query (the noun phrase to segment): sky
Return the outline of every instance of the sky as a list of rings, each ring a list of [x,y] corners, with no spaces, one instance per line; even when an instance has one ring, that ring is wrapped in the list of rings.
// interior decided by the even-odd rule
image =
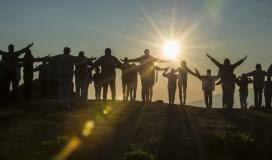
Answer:
[[[155,64],[158,66],[164,67],[168,66],[177,68],[181,60],[186,60],[190,69],[198,68],[201,74],[205,74],[208,68],[212,69],[213,74],[217,74],[217,68],[209,60],[206,56],[207,52],[222,62],[227,56],[233,63],[248,54],[248,59],[235,72],[237,75],[254,70],[255,63],[261,63],[266,71],[271,63],[272,39],[272,0],[266,0],[148,0],[45,0],[0,0],[0,17],[1,21],[0,28],[0,50],[7,50],[7,46],[11,43],[15,45],[15,49],[19,49],[25,46],[30,42],[35,42],[32,51],[35,56],[40,56],[60,54],[65,46],[71,47],[73,55],[77,55],[79,51],[83,50],[88,57],[93,56],[98,57],[104,55],[104,49],[108,47],[112,48],[113,54],[120,59],[126,57],[135,58],[143,54],[144,49],[149,48],[153,57],[166,58],[162,53],[161,49],[164,42],[168,40],[175,40],[182,44],[181,54],[170,63],[166,64]],[[200,81],[194,77],[189,76],[188,83],[188,101],[195,101],[203,98]],[[167,79],[159,75],[158,83],[154,86],[154,100],[162,99],[167,101]],[[117,97],[122,98],[121,90],[120,71],[117,71]],[[214,94],[220,94],[221,90],[218,86]],[[93,89],[90,85],[90,95],[93,99]],[[140,87],[139,85],[137,99],[140,99]]]

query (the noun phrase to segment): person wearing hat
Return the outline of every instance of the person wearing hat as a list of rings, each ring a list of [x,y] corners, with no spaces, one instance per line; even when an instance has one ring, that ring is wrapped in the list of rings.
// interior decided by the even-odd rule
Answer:
[[[71,106],[72,89],[73,83],[74,66],[77,62],[77,57],[70,55],[71,50],[67,47],[65,47],[62,54],[56,56],[57,60],[58,86],[58,98],[60,105],[70,108]]]

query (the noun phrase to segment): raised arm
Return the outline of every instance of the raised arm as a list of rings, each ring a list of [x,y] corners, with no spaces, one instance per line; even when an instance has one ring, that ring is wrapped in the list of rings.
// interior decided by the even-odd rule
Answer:
[[[33,46],[33,42],[31,43],[26,47],[18,51],[15,51],[14,53],[18,58],[21,54],[25,53],[26,50]]]
[[[222,64],[208,54],[207,53],[207,57],[211,59],[210,60],[218,67],[221,67],[222,65]]]
[[[187,67],[186,66],[186,71],[187,69],[188,73],[192,74],[192,75],[197,77],[197,74],[193,72]]]
[[[195,70],[197,72],[191,75],[198,77],[197,78],[201,79],[201,76],[198,70],[197,69],[196,67]]]
[[[161,74],[165,77],[167,77],[167,73],[166,75],[167,70],[164,70],[163,74]]]
[[[244,58],[238,61],[232,65],[234,68],[235,68],[242,64],[247,58],[247,56],[244,57]]]

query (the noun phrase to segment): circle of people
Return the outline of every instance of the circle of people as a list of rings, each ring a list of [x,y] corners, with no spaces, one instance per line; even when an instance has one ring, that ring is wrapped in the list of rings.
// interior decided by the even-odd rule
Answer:
[[[115,81],[117,68],[122,70],[122,82],[123,100],[128,101],[128,99],[135,101],[139,72],[142,87],[141,94],[143,103],[147,103],[152,101],[153,87],[157,78],[157,71],[164,71],[162,75],[168,79],[168,90],[169,104],[174,104],[176,89],[178,86],[179,94],[180,104],[185,106],[186,102],[187,78],[189,73],[202,81],[202,89],[204,93],[205,104],[207,108],[212,108],[212,98],[215,85],[222,85],[222,105],[224,109],[232,109],[234,102],[235,83],[239,86],[240,104],[242,109],[247,109],[248,85],[253,82],[254,96],[254,107],[258,108],[262,107],[262,97],[264,91],[265,99],[265,107],[271,108],[272,88],[271,76],[272,72],[272,64],[267,71],[262,70],[261,64],[257,64],[255,70],[244,74],[238,77],[234,74],[235,69],[243,63],[247,58],[247,56],[233,64],[227,57],[222,64],[207,53],[207,57],[219,68],[218,75],[211,75],[211,70],[207,69],[206,75],[201,75],[196,68],[194,72],[187,67],[186,61],[181,61],[180,67],[176,69],[162,68],[154,65],[155,62],[162,63],[167,63],[171,61],[152,57],[148,49],[144,49],[144,55],[134,59],[125,58],[120,60],[111,54],[111,48],[105,48],[105,54],[97,59],[93,57],[89,58],[85,56],[83,51],[79,52],[78,56],[71,55],[71,49],[67,47],[63,48],[63,53],[55,56],[47,56],[40,58],[35,58],[30,49],[33,45],[33,42],[26,47],[16,52],[12,44],[8,46],[8,52],[0,51],[2,58],[0,65],[1,96],[9,100],[16,100],[20,78],[20,68],[23,67],[23,78],[24,82],[23,89],[24,97],[27,101],[31,96],[33,77],[33,73],[39,71],[39,81],[41,98],[48,98],[57,99],[60,105],[71,108],[73,85],[73,78],[75,75],[75,91],[76,99],[82,101],[86,101],[88,96],[88,90],[89,84],[93,82],[95,91],[95,99],[100,100],[102,88],[103,90],[103,100],[107,100],[108,87],[110,87],[113,102],[116,97]],[[32,66],[36,62],[42,62],[42,64],[35,68]],[[92,69],[96,72],[92,76]],[[18,57],[24,54],[23,58]],[[12,90],[10,92],[10,84]]]

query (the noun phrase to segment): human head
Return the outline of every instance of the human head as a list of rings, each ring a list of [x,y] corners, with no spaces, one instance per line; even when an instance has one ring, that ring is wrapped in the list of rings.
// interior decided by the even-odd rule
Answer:
[[[128,63],[128,58],[126,56],[124,59],[124,63]]]
[[[208,76],[211,76],[211,70],[209,69],[207,69],[207,72],[206,72]]]
[[[14,45],[12,44],[11,43],[8,47],[8,51],[10,52],[14,52]]]
[[[71,50],[69,47],[65,47],[63,51],[64,54],[70,54]]]
[[[230,60],[231,59],[226,58],[224,61],[224,65],[226,66],[230,66],[231,65]]]
[[[181,61],[181,67],[183,67],[183,68],[187,66],[187,65],[186,61],[182,60],[184,61]]]
[[[98,73],[100,72],[100,68],[98,66],[96,69],[95,67],[95,72]]]
[[[106,48],[105,51],[105,55],[111,55],[111,49],[110,48]]]
[[[171,68],[170,72],[173,73],[175,73],[175,69],[173,68]]]
[[[262,68],[261,64],[258,63],[258,65],[257,63],[255,68],[258,70],[261,70]]]
[[[82,51],[80,51],[78,55],[78,56],[83,57],[84,56],[84,52]]]
[[[149,55],[150,54],[150,50],[149,49],[145,49],[144,52],[145,55]]]
[[[246,74],[242,74],[241,78],[242,76],[242,79],[246,79],[247,78]]]

